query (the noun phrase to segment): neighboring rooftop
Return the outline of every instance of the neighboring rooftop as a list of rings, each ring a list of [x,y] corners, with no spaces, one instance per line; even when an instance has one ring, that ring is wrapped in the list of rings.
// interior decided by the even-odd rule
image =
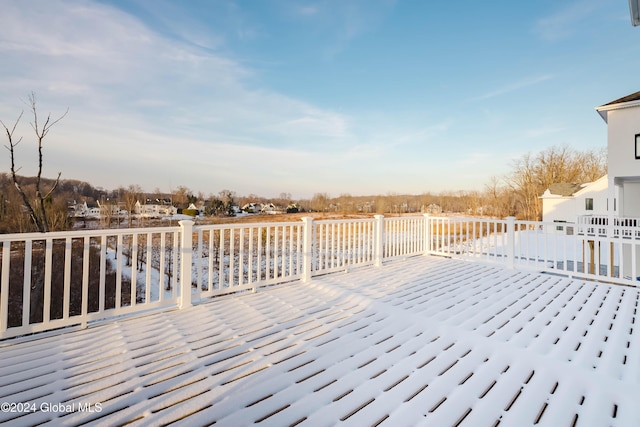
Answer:
[[[575,194],[583,188],[585,184],[577,183],[555,183],[550,185],[548,189],[549,194],[567,197],[573,196]]]
[[[548,426],[640,426],[640,289],[430,256],[420,256],[378,267],[314,277],[309,283],[296,282],[242,295],[224,297],[181,310],[107,322],[82,330],[46,334],[0,342],[1,401],[32,404],[36,411],[0,412],[0,422],[13,421],[17,425],[164,425],[168,424],[232,426],[255,424],[270,425],[321,425]]]

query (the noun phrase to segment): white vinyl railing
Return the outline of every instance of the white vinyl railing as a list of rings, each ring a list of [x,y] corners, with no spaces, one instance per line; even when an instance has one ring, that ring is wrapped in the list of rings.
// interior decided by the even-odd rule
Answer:
[[[638,234],[638,227],[621,226],[626,223],[623,218],[617,219],[614,229],[586,233],[587,228],[582,228],[586,224],[560,223],[546,223],[530,221],[517,221],[512,217],[504,220],[469,218],[445,217],[441,218],[430,218],[432,233],[428,253],[458,258],[481,260],[485,262],[501,263],[510,268],[530,269],[588,279],[635,286],[639,286],[640,240],[634,237]],[[608,227],[605,223],[597,227]]]
[[[269,223],[202,226],[195,229],[192,275],[198,299],[278,283],[300,279],[302,275],[303,222],[298,222]]]
[[[379,225],[379,216],[374,219],[348,220],[320,221],[316,222],[312,237],[314,242],[312,249],[314,253],[311,269],[313,274],[327,273],[350,268],[348,267],[374,264],[376,256],[376,235],[375,230]]]
[[[362,266],[380,266],[386,261],[424,254],[503,264],[509,268],[527,269],[637,286],[640,240],[632,238],[637,230],[626,226],[618,232],[579,234],[580,226],[573,224],[491,219],[423,216],[387,218],[377,214],[374,218],[314,221],[311,217],[293,222],[233,224],[194,226],[193,221],[181,221],[179,226],[173,227],[0,235],[0,339],[75,325],[86,326],[88,322],[159,308],[168,309],[183,308],[211,297],[293,281],[307,282],[315,276]]]
[[[384,226],[380,227],[383,232],[384,239],[383,244],[384,251],[382,255],[384,259],[388,259],[401,258],[414,255],[425,252],[427,248],[428,234],[428,215],[421,217],[400,217],[385,219]]]
[[[295,222],[212,225],[194,226],[193,221],[181,221],[179,226],[173,227],[0,235],[0,339],[75,325],[85,326],[92,321],[159,308],[183,308],[206,298],[296,280],[309,281],[312,276],[367,265],[381,265],[383,259],[424,253],[424,234],[414,241],[416,227],[424,227],[424,217],[384,219],[381,215],[370,219],[313,221],[312,217]]]
[[[640,239],[640,218],[630,217],[611,217],[600,215],[584,215],[577,218],[576,226],[578,234],[605,237],[619,237],[635,239]]]
[[[42,331],[77,324],[86,325],[88,321],[136,312],[153,308],[175,305],[178,300],[177,288],[180,227],[160,228],[16,234],[0,235],[1,254],[0,273],[0,338]]]

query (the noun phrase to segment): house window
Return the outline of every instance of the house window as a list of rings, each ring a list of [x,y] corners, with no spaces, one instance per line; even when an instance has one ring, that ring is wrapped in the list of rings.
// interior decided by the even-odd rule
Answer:
[[[594,210],[593,209],[593,198],[586,198],[585,201],[585,210],[590,211]]]
[[[636,134],[635,137],[635,159],[640,159],[640,134]]]
[[[564,231],[565,225],[556,225],[556,230],[559,231]],[[562,220],[554,220],[554,223],[566,223],[566,221]]]

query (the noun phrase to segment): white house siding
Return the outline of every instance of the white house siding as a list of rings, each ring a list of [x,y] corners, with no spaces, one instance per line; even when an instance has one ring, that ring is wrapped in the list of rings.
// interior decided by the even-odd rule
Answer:
[[[607,115],[608,131],[608,175],[615,178],[636,177],[640,179],[640,159],[635,159],[635,135],[640,133],[640,105],[627,108],[622,108],[608,111]]]
[[[608,135],[608,162],[609,184],[609,198],[616,200],[616,210],[613,214],[617,216],[636,218],[640,218],[640,159],[636,159],[636,150],[635,135],[640,134],[640,104],[638,100],[610,105],[606,105],[597,109],[601,114],[605,113],[604,117],[607,123]],[[623,263],[623,275],[627,277],[638,277],[640,273],[631,269],[631,260],[634,255],[630,246],[625,246],[622,251]],[[636,263],[640,262],[640,253],[635,253]]]
[[[606,215],[608,211],[608,203],[607,199],[608,193],[608,177],[605,175],[599,179],[589,184],[588,184],[574,195],[575,199],[576,215]],[[586,208],[586,199],[593,199],[593,210],[587,210]]]
[[[603,216],[607,214],[609,204],[607,200],[608,192],[608,179],[606,175],[591,183],[585,184],[582,189],[569,196],[564,196],[553,194],[548,190],[542,195],[543,213],[543,222],[575,222],[578,216],[587,215],[598,215]],[[592,199],[593,203],[593,210],[587,210],[587,199]]]
[[[598,111],[603,114],[607,123],[608,135],[608,165],[609,185],[609,199],[616,199],[617,205],[615,215],[631,217],[640,217],[640,164],[640,159],[636,159],[635,144],[635,135],[640,133],[640,101],[632,101],[599,107]]]
[[[575,221],[576,213],[576,205],[575,198],[571,196],[566,197],[547,194],[543,196],[543,222],[571,222]]]
[[[626,180],[622,182],[623,191],[622,192],[623,196],[621,199],[621,204],[622,216],[636,218],[640,218],[640,181],[634,181]],[[640,168],[639,164],[638,168]]]

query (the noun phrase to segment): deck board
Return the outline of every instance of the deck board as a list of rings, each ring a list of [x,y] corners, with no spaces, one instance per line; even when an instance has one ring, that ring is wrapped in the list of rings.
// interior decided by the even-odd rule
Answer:
[[[109,322],[81,330],[0,342],[0,402],[34,403],[38,411],[25,414],[0,412],[0,420],[25,425],[164,425],[177,422],[189,425],[336,425],[443,425],[640,426],[640,329],[638,325],[639,289],[571,279],[435,257],[417,257],[383,266],[317,277],[310,282],[280,285],[249,294],[219,298],[190,308]],[[45,412],[51,404],[74,405],[61,411]],[[99,413],[79,410],[98,402],[101,406]]]

